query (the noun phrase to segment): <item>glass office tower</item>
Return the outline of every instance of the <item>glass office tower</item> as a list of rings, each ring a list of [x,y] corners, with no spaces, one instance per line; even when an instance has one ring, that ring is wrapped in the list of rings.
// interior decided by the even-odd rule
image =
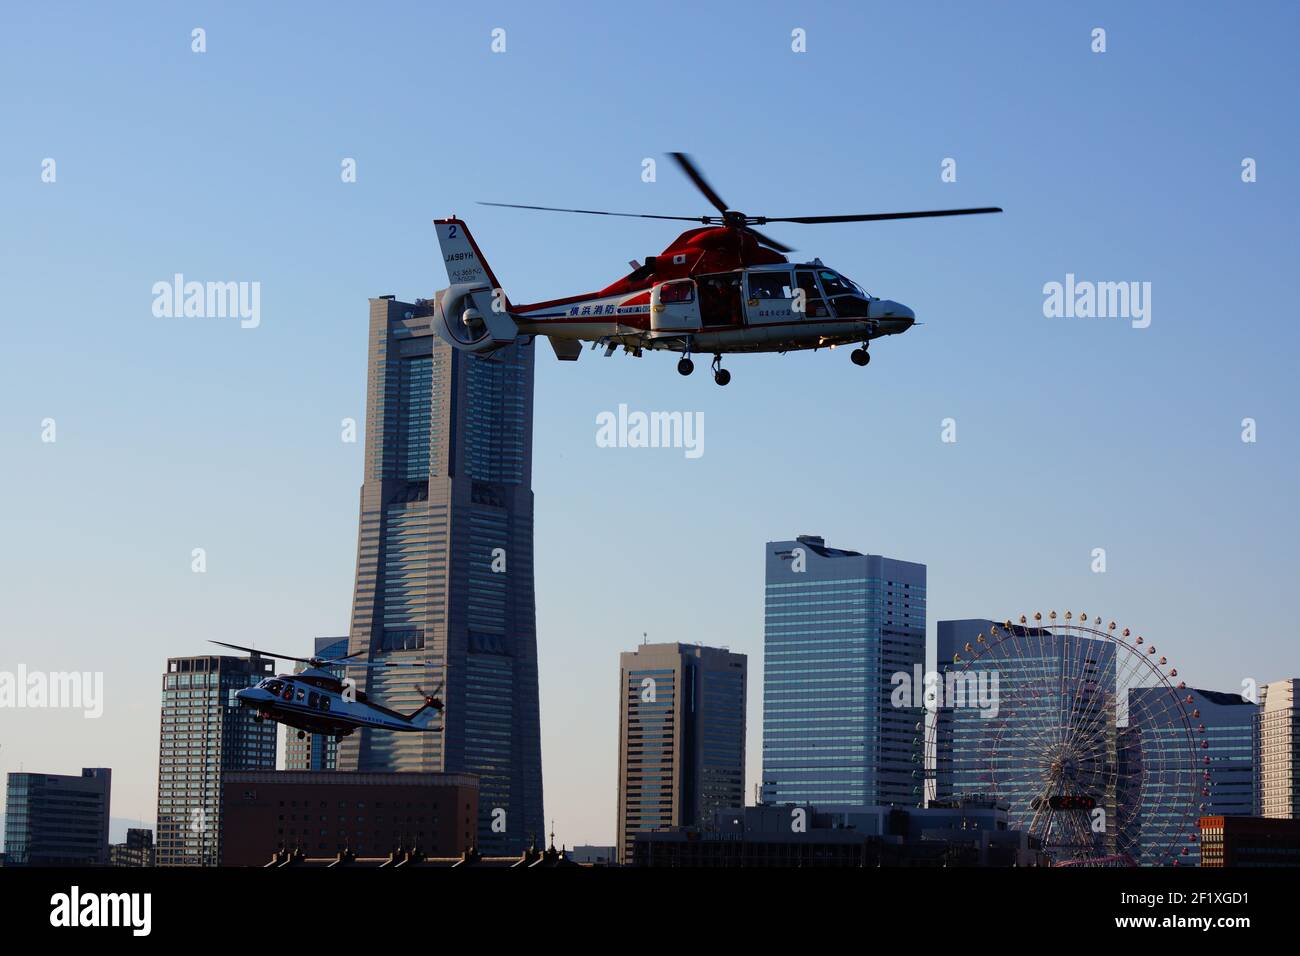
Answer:
[[[5,867],[86,866],[107,865],[109,858],[109,831],[111,784],[111,770],[107,768],[85,768],[79,776],[18,772],[8,773],[4,825]]]
[[[1210,761],[1197,769],[1209,774],[1197,810],[1197,816],[1253,816],[1258,796],[1256,790],[1257,706],[1238,694],[1186,688],[1178,696],[1192,700],[1185,708],[1193,726],[1205,726],[1205,733],[1193,736],[1209,745],[1195,756]],[[1136,846],[1119,848],[1145,864],[1159,864],[1166,858],[1166,834],[1187,829],[1186,780],[1180,775],[1144,774],[1144,794],[1121,812],[1133,813]],[[1160,753],[1187,747],[1187,727],[1148,718],[1159,713],[1168,692],[1163,688],[1145,687],[1128,689],[1128,725],[1130,745],[1137,748],[1137,767],[1156,765]],[[1186,854],[1179,857],[1180,865],[1200,865],[1199,842],[1188,842]],[[1158,835],[1157,847],[1143,845],[1142,830]]]
[[[478,846],[482,853],[513,853],[544,839],[533,564],[533,498],[531,488],[533,353],[531,341],[482,357],[452,349],[432,332],[430,302],[405,303],[385,297],[371,299],[364,482],[361,491],[357,564],[349,648],[370,662],[419,663],[424,667],[349,670],[358,687],[377,703],[406,714],[423,704],[417,686],[431,692],[440,686],[446,709],[440,729],[425,734],[361,730],[339,743],[338,769],[370,771],[471,772],[480,778]]]
[[[887,805],[914,806],[921,804],[923,732],[916,728],[925,713],[920,706],[893,707],[894,674],[913,675],[915,664],[925,665],[926,567],[920,564],[827,547],[822,537],[807,535],[766,544],[766,568],[762,798],[765,803],[810,803],[823,808]]]
[[[986,619],[963,619],[937,622],[937,664],[946,688],[953,682],[948,673],[966,678],[968,688],[978,679],[996,691],[996,716],[970,703],[947,701],[936,712],[935,799],[940,802],[963,798],[992,797],[1008,805],[1010,827],[1044,836],[1042,799],[1047,780],[1045,772],[1055,750],[1068,740],[1068,755],[1057,758],[1076,764],[1072,777],[1086,782],[1087,794],[1105,814],[1108,821],[1116,821],[1119,739],[1117,720],[1115,647],[1106,640],[1057,634],[1048,628],[1002,624]],[[1119,830],[1113,823],[1097,833],[1090,830],[1090,819],[1082,815],[1049,837],[1053,852],[1065,857],[1115,854]],[[976,650],[981,634],[989,639],[995,650],[981,654]],[[964,662],[953,664],[958,653]]]

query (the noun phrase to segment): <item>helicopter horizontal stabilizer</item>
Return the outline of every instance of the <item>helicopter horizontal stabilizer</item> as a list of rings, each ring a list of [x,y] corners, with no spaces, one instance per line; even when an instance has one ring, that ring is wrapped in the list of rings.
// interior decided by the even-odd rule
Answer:
[[[557,358],[561,361],[576,361],[581,355],[583,348],[583,342],[579,340],[550,337],[549,340]]]

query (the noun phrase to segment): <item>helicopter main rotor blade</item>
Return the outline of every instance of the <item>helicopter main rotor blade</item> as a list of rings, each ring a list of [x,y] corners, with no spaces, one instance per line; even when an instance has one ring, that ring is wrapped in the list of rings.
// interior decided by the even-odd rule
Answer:
[[[760,242],[781,253],[788,253],[794,251],[792,247],[787,246],[767,236],[755,229],[749,226],[744,226],[744,231],[755,237]]]
[[[479,201],[479,205],[498,207],[597,215],[682,221],[707,223],[711,217],[695,216],[677,216],[650,214],[641,214],[592,210],[503,203]]]
[[[980,207],[972,208],[941,210],[915,211],[891,213],[790,217],[754,217],[757,222],[761,224],[780,222],[811,224],[876,221],[994,213],[1004,212],[1000,207]]]
[[[229,648],[248,652],[254,655],[258,656],[284,660],[290,660],[310,664],[313,659],[280,654],[271,653],[254,648],[237,645],[219,641],[208,641],[211,643]]]
[[[725,215],[729,208],[708,182],[687,154],[679,152],[671,152],[667,154],[674,160],[696,187],[717,210]]]

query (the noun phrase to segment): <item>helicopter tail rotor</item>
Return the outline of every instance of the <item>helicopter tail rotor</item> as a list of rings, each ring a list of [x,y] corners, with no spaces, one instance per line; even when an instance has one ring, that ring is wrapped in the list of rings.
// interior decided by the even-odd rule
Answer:
[[[426,726],[434,713],[441,715],[445,709],[444,703],[440,696],[443,686],[441,681],[432,692],[426,693],[419,685],[415,688],[424,700],[424,704],[410,715],[408,719],[418,726]],[[419,718],[427,712],[430,712],[428,717],[422,723]]]

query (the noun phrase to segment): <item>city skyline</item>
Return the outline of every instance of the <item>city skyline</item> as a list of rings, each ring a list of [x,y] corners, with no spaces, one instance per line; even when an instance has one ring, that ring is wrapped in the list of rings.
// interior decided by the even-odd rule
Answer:
[[[699,199],[661,163],[664,149],[691,149],[743,207],[768,214],[1001,204],[1008,212],[984,220],[781,229],[780,238],[915,309],[922,326],[878,346],[869,369],[854,368],[843,351],[734,359],[732,385],[679,377],[666,357],[536,356],[534,463],[538,676],[546,819],[567,843],[614,843],[614,656],[642,639],[722,645],[762,661],[762,542],[805,532],[927,566],[929,647],[938,621],[1079,607],[1133,624],[1170,649],[1189,685],[1229,693],[1296,674],[1289,598],[1300,528],[1289,490],[1299,457],[1290,359],[1300,336],[1291,318],[1300,135],[1282,117],[1298,71],[1289,47],[1300,13],[1282,5],[1247,14],[1209,6],[1175,19],[1147,9],[1066,10],[1029,7],[791,11],[758,3],[742,16],[678,6],[694,25],[667,45],[623,11],[598,24],[519,5],[492,14],[399,7],[382,23],[363,9],[339,9],[303,38],[300,19],[284,11],[177,10],[158,3],[130,35],[108,9],[5,10],[0,65],[13,91],[42,76],[31,96],[11,99],[10,147],[0,169],[9,214],[0,221],[0,271],[10,318],[0,353],[1,502],[5,667],[104,674],[104,716],[0,709],[0,772],[112,766],[114,816],[147,821],[156,803],[159,670],[169,658],[204,654],[209,638],[309,653],[313,636],[347,632],[356,571],[357,487],[365,468],[365,301],[390,292],[411,300],[447,285],[431,220],[454,211],[465,216],[512,296],[539,299],[605,283],[671,238],[657,223],[484,209],[478,199],[694,214]],[[607,118],[644,97],[645,79],[744,51],[754,66],[738,122],[721,122],[716,105],[686,103],[610,130]],[[1152,324],[1044,316],[1043,286],[1069,277],[1153,283]],[[179,273],[198,281],[261,282],[261,323],[152,315],[152,286]],[[599,446],[596,416],[620,408],[698,412],[708,424],[704,453]],[[482,121],[531,153],[475,141],[447,149],[447,126],[428,120],[443,83],[400,64],[422,63],[434,35],[444,73],[475,93]],[[766,109],[789,119],[842,117],[827,148],[752,128]],[[760,780],[763,692],[756,678],[748,699],[748,795]],[[619,34],[627,70],[596,84],[581,61]],[[358,55],[345,76],[320,49]],[[1089,31],[1106,26],[1110,50],[1091,53]],[[509,31],[508,53],[490,53],[491,28]],[[208,29],[208,53],[189,51],[194,26]],[[808,53],[790,52],[793,28],[807,29]],[[1258,182],[1241,181],[1245,157],[1259,161]],[[44,158],[58,161],[57,182],[40,181]],[[870,79],[861,71],[864,44],[878,57]],[[642,180],[644,159],[661,160],[657,181]],[[1258,442],[1241,441],[1245,418],[1258,422]],[[345,159],[357,161],[356,183],[338,177]],[[957,160],[956,182],[940,179],[946,157]]]

